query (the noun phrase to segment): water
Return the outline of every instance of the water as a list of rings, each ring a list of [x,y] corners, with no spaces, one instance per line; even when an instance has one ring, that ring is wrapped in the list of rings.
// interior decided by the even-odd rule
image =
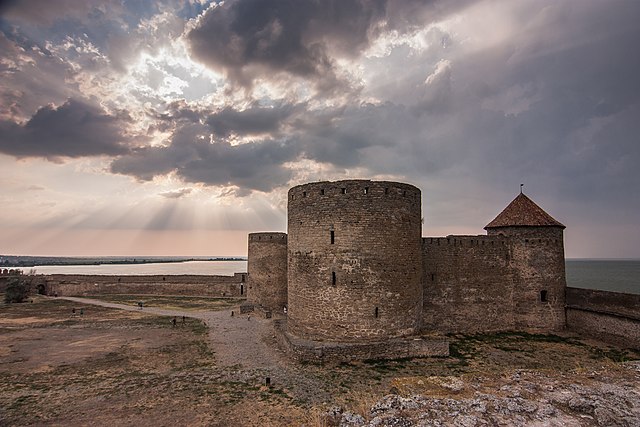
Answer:
[[[603,260],[573,259],[566,261],[566,273],[567,285],[573,287],[604,290],[626,293],[640,294],[640,260]]]
[[[75,265],[45,266],[39,266],[22,268],[23,272],[28,273],[35,270],[35,274],[43,274],[47,275],[54,274],[100,275],[222,275],[231,276],[235,273],[247,272],[247,261],[186,261],[186,262],[130,264]]]
[[[247,271],[247,261],[188,261],[186,262],[118,265],[114,264],[94,265],[42,266],[30,267],[21,269],[26,273],[34,269],[37,274],[76,274],[99,275],[182,275],[186,274],[199,275],[230,275]],[[618,292],[640,294],[640,260],[602,260],[572,259],[566,261],[566,269],[567,285],[573,287],[606,290]]]

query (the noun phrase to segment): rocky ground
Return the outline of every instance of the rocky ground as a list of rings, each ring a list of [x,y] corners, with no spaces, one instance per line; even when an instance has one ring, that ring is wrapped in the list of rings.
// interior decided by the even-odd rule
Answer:
[[[526,370],[518,370],[498,378],[476,377],[429,377],[418,379],[419,383],[430,389],[430,393],[412,394],[406,397],[396,393],[387,395],[372,405],[365,417],[339,407],[332,408],[323,414],[326,424],[338,426],[460,426],[468,427],[477,426],[640,426],[640,363],[632,362],[579,373],[573,372],[564,374]]]
[[[31,303],[3,307],[0,316],[0,425],[71,425],[94,424],[261,426],[381,426],[448,425],[471,426],[517,425],[640,426],[640,362],[638,353],[565,334],[560,336],[513,333],[450,337],[452,357],[386,361],[372,361],[324,366],[293,363],[276,347],[270,320],[238,315],[236,301],[208,301],[199,309],[196,301],[160,301],[139,311],[132,296],[118,299],[126,305],[85,299],[67,300],[38,297]]]

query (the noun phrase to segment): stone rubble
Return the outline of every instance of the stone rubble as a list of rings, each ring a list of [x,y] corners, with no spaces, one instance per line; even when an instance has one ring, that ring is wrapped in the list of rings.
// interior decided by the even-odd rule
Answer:
[[[324,414],[325,425],[344,427],[393,427],[446,426],[473,427],[503,425],[516,426],[580,426],[633,427],[640,426],[640,361],[623,364],[628,373],[626,380],[613,380],[607,377],[605,368],[602,372],[593,372],[574,378],[569,374],[550,376],[540,371],[519,371],[501,380],[507,384],[495,386],[495,392],[478,391],[487,379],[463,380],[466,395],[459,382],[446,379],[442,383],[456,384],[456,390],[464,392],[455,397],[432,397],[423,395],[403,396],[396,394],[386,395],[372,406],[368,414],[361,415],[346,411],[339,407],[333,407]]]

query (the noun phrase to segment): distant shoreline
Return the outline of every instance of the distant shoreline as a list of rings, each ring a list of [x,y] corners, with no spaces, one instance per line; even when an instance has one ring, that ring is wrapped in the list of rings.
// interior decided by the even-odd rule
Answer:
[[[169,263],[180,263],[198,261],[247,261],[246,257],[199,257],[195,258],[151,257],[89,257],[85,258],[65,257],[32,257],[10,256],[0,256],[0,269],[7,268],[23,268],[45,266],[79,266],[102,265],[131,265],[146,264]]]

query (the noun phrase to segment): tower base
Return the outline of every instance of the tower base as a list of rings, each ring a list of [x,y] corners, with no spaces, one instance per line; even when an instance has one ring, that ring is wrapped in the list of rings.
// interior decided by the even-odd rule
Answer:
[[[449,342],[445,339],[416,336],[400,338],[396,338],[380,341],[360,343],[322,342],[299,339],[287,333],[285,319],[274,320],[274,327],[279,344],[283,347],[292,358],[301,362],[313,362],[318,363],[359,361],[366,360],[397,359],[419,357],[444,357],[449,356]]]

